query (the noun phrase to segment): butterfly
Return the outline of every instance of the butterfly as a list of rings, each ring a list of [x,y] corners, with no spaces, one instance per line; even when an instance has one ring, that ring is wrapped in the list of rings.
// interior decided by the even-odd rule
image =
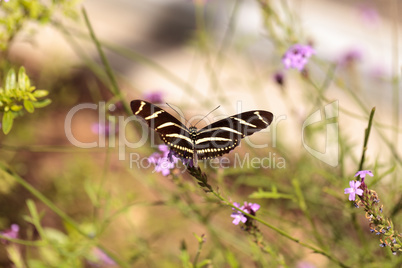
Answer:
[[[165,144],[180,157],[184,159],[192,159],[194,167],[197,167],[198,159],[208,159],[220,156],[229,152],[240,144],[241,139],[265,128],[269,126],[273,119],[273,114],[267,111],[259,110],[245,112],[228,117],[211,124],[201,129],[197,129],[194,125],[188,128],[177,119],[169,113],[155,105],[143,100],[133,100],[130,104],[133,114],[145,120],[149,127],[158,133]]]

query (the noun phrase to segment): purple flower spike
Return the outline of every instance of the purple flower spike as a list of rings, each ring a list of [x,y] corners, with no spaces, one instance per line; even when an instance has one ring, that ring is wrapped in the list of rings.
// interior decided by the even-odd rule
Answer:
[[[356,194],[360,196],[363,194],[363,190],[359,188],[361,184],[361,182],[359,181],[350,181],[349,184],[350,184],[350,188],[346,188],[344,191],[345,194],[349,194],[349,199],[350,201],[354,201],[356,196],[355,196]]]
[[[244,202],[244,204],[242,207],[238,207],[241,206],[236,202],[234,202],[233,205],[238,208],[254,216],[259,209],[260,207],[260,205],[256,203],[250,203]],[[237,225],[241,222],[245,223],[247,221],[247,217],[242,213],[239,211],[233,208],[231,209],[235,211],[230,215],[235,219],[231,222],[236,225]]]
[[[296,44],[292,46],[291,46],[284,55],[282,59],[282,61],[285,67],[285,69],[293,68],[302,71],[307,63],[309,58],[315,53],[315,51],[311,46],[307,45],[304,45]]]

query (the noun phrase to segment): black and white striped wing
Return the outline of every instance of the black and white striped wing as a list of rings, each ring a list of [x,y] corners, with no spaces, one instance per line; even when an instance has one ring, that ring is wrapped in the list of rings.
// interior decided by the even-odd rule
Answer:
[[[211,124],[202,129],[199,130],[195,142],[196,151],[199,159],[215,158],[216,157],[228,153],[240,144],[241,139],[265,128],[269,126],[273,119],[273,114],[267,111],[258,110],[256,111],[250,111],[231,116]]]
[[[133,100],[130,105],[134,115],[138,116],[143,118],[150,128],[156,131],[160,136],[164,143],[168,145],[171,149],[181,156],[185,158],[192,158],[193,154],[193,142],[190,137],[188,128],[184,125],[177,119],[173,116],[164,110],[148,102],[141,100]]]

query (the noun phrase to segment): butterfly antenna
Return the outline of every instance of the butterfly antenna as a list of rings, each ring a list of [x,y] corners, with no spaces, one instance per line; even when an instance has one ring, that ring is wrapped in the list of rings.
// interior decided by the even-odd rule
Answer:
[[[211,111],[201,119],[194,125],[194,127],[205,118],[210,114],[219,108],[220,108],[220,105],[218,106],[214,109]]]
[[[192,125],[185,119],[187,118],[185,118],[170,105],[171,104],[166,103],[166,105],[167,105],[173,110],[183,119],[184,119],[184,121],[190,125]]]

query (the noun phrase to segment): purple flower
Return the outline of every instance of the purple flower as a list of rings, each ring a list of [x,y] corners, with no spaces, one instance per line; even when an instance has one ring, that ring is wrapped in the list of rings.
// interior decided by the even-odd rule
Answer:
[[[163,95],[163,93],[158,91],[153,92],[145,93],[143,96],[143,98],[147,101],[151,103],[158,104],[158,103],[162,103],[164,102],[162,97]]]
[[[363,194],[363,190],[359,188],[361,184],[361,182],[359,181],[350,181],[349,184],[350,184],[350,188],[346,188],[344,191],[345,194],[349,194],[349,199],[350,201],[354,201],[355,200],[355,196],[356,194],[360,196]]]
[[[285,69],[293,68],[302,71],[307,63],[309,58],[315,53],[315,51],[311,46],[307,45],[296,44],[292,46],[291,46],[284,55],[282,59],[282,61],[285,67]]]
[[[244,206],[242,206],[242,210],[243,210],[248,213],[252,215],[256,215],[254,214],[259,210],[260,206],[259,204],[255,203],[250,203],[244,202]]]
[[[368,175],[372,177],[373,177],[373,173],[369,170],[361,170],[363,171],[358,171],[355,175],[354,177],[359,176],[360,176],[362,182],[364,182],[365,176]]]
[[[10,229],[8,229],[2,232],[0,232],[0,234],[8,238],[15,239],[19,238],[18,237],[19,229],[19,225],[15,224],[12,224]],[[3,244],[7,244],[8,242],[8,241],[4,239],[0,239],[0,240]]]
[[[232,219],[233,218],[235,219],[231,222],[234,224],[237,225],[241,222],[240,221],[244,223],[247,221],[247,217],[244,214],[237,210],[233,208],[231,209],[235,211],[231,214]],[[236,202],[234,202],[233,205],[239,208],[240,205]],[[244,210],[241,208],[240,208],[240,209]]]
[[[177,164],[179,158],[178,158],[173,154],[170,151],[168,146],[166,145],[159,145],[158,148],[161,153],[154,153],[148,158],[148,162],[155,165],[155,167],[154,171],[156,172],[160,172],[165,176],[169,175],[171,169],[175,168],[175,164]]]
[[[238,207],[241,206],[236,202],[234,202],[233,205],[250,214],[253,215],[259,210],[260,206],[259,204],[255,203],[250,203],[244,202],[244,204],[242,207]],[[236,225],[237,225],[241,222],[240,221],[244,223],[247,221],[247,218],[244,214],[237,210],[233,208],[231,209],[235,211],[230,215],[235,219],[231,222]]]
[[[168,157],[171,162],[174,161],[178,162],[172,157],[174,157],[182,161],[183,164],[190,167],[194,167],[193,163],[193,159],[187,158],[183,158],[177,154],[177,153],[172,150],[171,149],[168,153]]]

